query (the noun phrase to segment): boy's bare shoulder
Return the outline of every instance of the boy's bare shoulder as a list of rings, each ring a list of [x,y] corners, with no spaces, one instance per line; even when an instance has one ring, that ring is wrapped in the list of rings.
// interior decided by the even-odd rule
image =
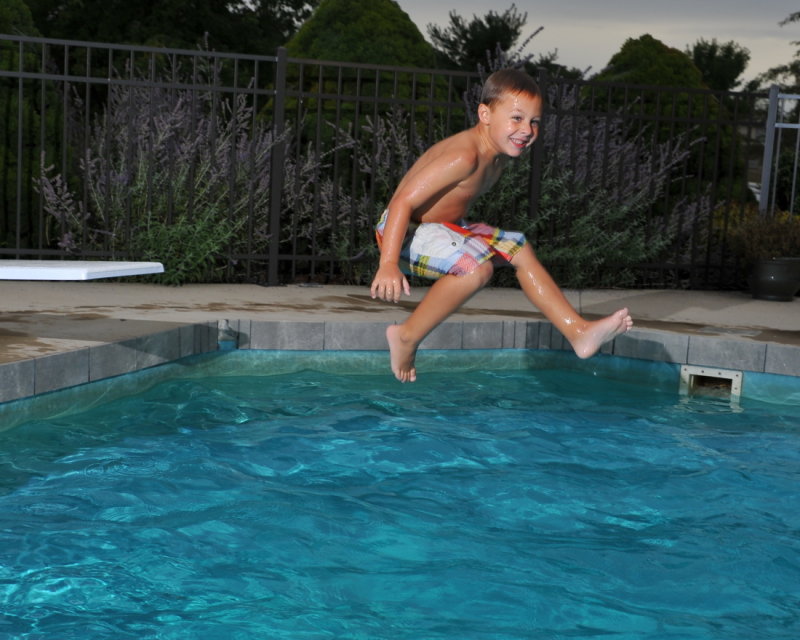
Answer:
[[[423,156],[427,163],[457,167],[468,171],[473,170],[478,166],[480,158],[479,149],[476,138],[467,130],[442,140],[430,148]]]

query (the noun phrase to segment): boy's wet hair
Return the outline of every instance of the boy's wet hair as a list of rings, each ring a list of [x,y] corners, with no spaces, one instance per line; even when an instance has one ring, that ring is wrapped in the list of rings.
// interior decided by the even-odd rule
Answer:
[[[493,72],[486,80],[483,86],[481,94],[480,103],[490,106],[499,99],[505,93],[526,93],[534,97],[540,96],[540,90],[537,83],[531,76],[521,69],[509,68]]]

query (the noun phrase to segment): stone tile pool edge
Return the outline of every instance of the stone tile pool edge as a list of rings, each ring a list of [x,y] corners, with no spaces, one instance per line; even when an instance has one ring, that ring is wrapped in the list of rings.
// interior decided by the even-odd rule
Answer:
[[[17,401],[36,397],[42,406],[52,400],[54,414],[66,410],[63,406],[80,400],[48,398],[52,393],[118,377],[198,355],[226,349],[317,352],[326,351],[385,351],[385,322],[317,322],[222,320],[216,322],[197,323],[118,342],[100,344],[0,365],[0,429],[22,422],[15,414],[21,405]],[[743,397],[785,397],[787,402],[800,404],[800,347],[738,338],[692,335],[653,329],[635,329],[603,347],[602,354],[669,366],[678,371],[681,365],[696,365],[745,372]],[[448,322],[437,328],[421,345],[422,350],[495,350],[570,351],[569,346],[558,331],[547,321],[526,320],[520,321]],[[583,361],[573,357],[561,360],[586,369],[595,360]],[[748,378],[746,373],[767,374]],[[679,378],[676,372],[675,387],[677,391]]]

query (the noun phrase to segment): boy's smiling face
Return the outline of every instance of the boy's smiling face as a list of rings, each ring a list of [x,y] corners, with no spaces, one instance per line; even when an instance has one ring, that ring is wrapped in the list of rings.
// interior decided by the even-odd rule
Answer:
[[[528,147],[533,143],[537,135],[542,112],[542,101],[540,96],[534,96],[526,92],[520,93],[505,92],[491,107],[484,104],[480,105],[478,111],[480,122],[486,125],[488,135],[492,144],[498,152],[513,157],[517,157]]]

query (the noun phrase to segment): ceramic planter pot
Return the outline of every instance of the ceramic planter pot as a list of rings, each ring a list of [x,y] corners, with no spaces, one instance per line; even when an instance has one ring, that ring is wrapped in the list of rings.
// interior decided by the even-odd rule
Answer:
[[[750,279],[750,286],[753,297],[758,299],[778,301],[791,301],[800,288],[800,258],[774,258],[772,259],[760,260],[755,263]]]

